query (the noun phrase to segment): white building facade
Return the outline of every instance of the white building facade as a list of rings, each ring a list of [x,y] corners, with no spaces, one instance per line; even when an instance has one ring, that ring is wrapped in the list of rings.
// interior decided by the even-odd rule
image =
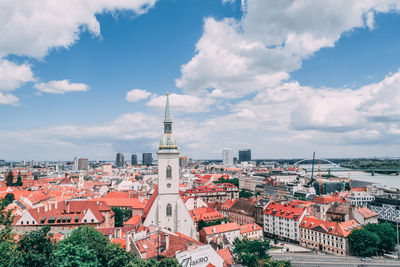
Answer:
[[[233,166],[233,149],[229,148],[224,148],[222,154],[223,161],[223,165],[228,166]]]

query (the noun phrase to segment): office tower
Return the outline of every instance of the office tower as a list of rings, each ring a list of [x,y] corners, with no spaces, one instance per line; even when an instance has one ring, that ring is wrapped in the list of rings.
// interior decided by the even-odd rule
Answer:
[[[143,165],[152,165],[153,162],[152,153],[143,153],[143,156],[142,161]]]
[[[118,168],[120,168],[124,167],[124,162],[125,164],[124,157],[123,153],[119,153],[121,152],[117,153],[116,160],[116,167]]]
[[[83,158],[79,158],[78,161],[78,168],[76,169],[81,170],[89,171],[88,170],[89,168],[88,159]]]
[[[233,164],[236,165],[238,161],[238,158],[237,157],[233,157]]]
[[[243,150],[239,150],[239,162],[247,162],[251,161],[251,150],[249,149],[245,149]]]
[[[136,154],[132,154],[131,159],[131,165],[133,166],[138,165],[137,159],[137,155]]]
[[[222,152],[222,153],[223,164],[226,166],[232,166],[233,164],[233,149],[229,148],[224,148]]]

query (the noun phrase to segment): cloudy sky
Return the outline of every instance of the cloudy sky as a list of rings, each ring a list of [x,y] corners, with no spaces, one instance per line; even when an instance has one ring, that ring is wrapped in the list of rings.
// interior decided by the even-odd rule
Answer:
[[[115,152],[134,153],[155,152],[162,133],[162,121],[165,92],[170,92],[171,111],[174,121],[174,132],[181,154],[194,158],[220,158],[223,147],[252,149],[253,158],[275,158],[310,157],[315,150],[320,157],[347,157],[400,156],[400,0],[310,0],[302,1],[280,0],[78,0],[61,1],[45,0],[5,0],[0,2],[0,158],[11,160],[70,160],[75,156],[107,160],[115,159]]]

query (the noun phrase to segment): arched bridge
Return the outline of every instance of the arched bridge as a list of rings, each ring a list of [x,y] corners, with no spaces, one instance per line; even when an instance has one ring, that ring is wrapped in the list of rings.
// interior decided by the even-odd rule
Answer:
[[[322,159],[323,158],[319,159],[314,159],[315,162],[316,161],[321,161],[326,162],[330,164],[331,164],[336,167],[340,167],[339,165],[330,161],[326,159]],[[299,161],[293,164],[293,165],[297,165],[303,162],[308,161],[312,161],[313,159],[303,159]]]

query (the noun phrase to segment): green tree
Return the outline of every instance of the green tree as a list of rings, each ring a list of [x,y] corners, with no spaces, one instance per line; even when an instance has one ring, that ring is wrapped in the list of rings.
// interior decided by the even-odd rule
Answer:
[[[0,266],[9,267],[15,266],[16,254],[16,245],[13,239],[12,229],[11,228],[11,224],[13,220],[13,216],[11,214],[11,210],[5,211],[7,204],[4,198],[0,202],[0,260]]]
[[[17,244],[18,256],[17,254],[16,266],[31,266],[29,267],[55,266],[54,257],[54,249],[55,245],[51,239],[51,235],[49,234],[50,228],[48,225],[38,230],[31,231],[22,235],[19,240]]]
[[[375,233],[373,233],[365,229],[355,229],[348,237],[349,243],[349,247],[352,254],[365,257],[366,256],[372,256],[377,255],[379,242],[380,242],[379,236]]]
[[[7,193],[5,197],[4,198],[3,203],[6,207],[7,206],[13,202],[15,200],[14,195],[13,193]]]
[[[239,197],[242,198],[248,198],[253,196],[254,194],[244,189],[242,189],[239,193]]]
[[[239,179],[237,178],[230,179],[226,179],[221,177],[221,178],[217,180],[219,181],[214,181],[215,184],[224,183],[230,183],[234,185],[239,188]]]
[[[242,240],[236,238],[233,243],[234,248],[233,253],[238,262],[246,266],[250,267],[254,267],[259,266],[259,262],[262,260],[269,260],[270,256],[267,253],[270,247],[269,242],[267,241],[253,240],[251,241],[246,238]]]
[[[13,184],[13,174],[11,169],[6,177],[5,181],[7,186],[12,186]]]
[[[58,245],[55,254],[57,266],[62,267],[97,267],[99,264],[97,259],[93,250],[88,249],[85,245],[73,245],[69,243],[64,242],[60,241]]]
[[[60,242],[70,245],[75,246],[86,246],[87,250],[91,251],[97,260],[99,266],[124,266],[133,259],[133,255],[118,247],[117,245],[113,244],[101,233],[94,228],[89,226],[83,226],[73,230],[69,236],[61,241]]]
[[[14,186],[22,186],[23,185],[22,180],[21,174],[19,171],[18,175],[17,180],[13,185]]]
[[[115,227],[123,227],[123,224],[132,217],[132,210],[130,209],[122,209],[117,207],[113,207],[112,209],[115,215],[114,214],[115,222]]]
[[[376,234],[379,238],[378,251],[382,254],[385,252],[392,251],[394,250],[396,243],[396,232],[394,227],[389,223],[385,222],[386,223],[376,224],[368,224],[364,226],[364,229],[368,231]]]
[[[199,232],[202,228],[215,225],[219,225],[223,223],[227,223],[228,221],[228,219],[226,218],[221,218],[221,219],[209,221],[205,222],[206,221],[200,220],[198,223],[198,230]]]

